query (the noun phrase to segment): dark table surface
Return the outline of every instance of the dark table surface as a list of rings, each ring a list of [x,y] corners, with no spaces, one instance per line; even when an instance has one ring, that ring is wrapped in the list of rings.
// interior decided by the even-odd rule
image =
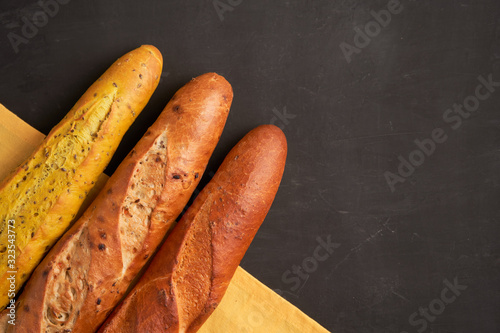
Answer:
[[[212,70],[226,77],[233,85],[235,97],[225,130],[206,172],[213,173],[231,147],[248,131],[259,124],[273,123],[283,128],[289,142],[289,153],[283,181],[273,207],[242,262],[244,268],[332,332],[500,332],[500,248],[499,243],[500,147],[500,3],[496,0],[389,1],[347,0],[313,1],[214,0],[193,2],[179,1],[58,0],[2,1],[0,5],[0,102],[45,134],[62,118],[91,83],[118,57],[141,44],[154,44],[164,56],[163,78],[151,101],[129,131],[107,170],[109,175],[161,111],[174,92],[193,77]]]

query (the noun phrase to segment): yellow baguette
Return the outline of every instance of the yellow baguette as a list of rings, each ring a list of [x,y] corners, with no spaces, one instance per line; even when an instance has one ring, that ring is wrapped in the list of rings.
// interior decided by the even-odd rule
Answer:
[[[109,162],[124,134],[148,101],[158,84],[162,68],[162,56],[156,47],[145,45],[126,54],[117,60],[85,93],[60,123],[53,128],[35,152],[0,184],[0,309],[4,308],[26,280],[47,251],[69,226],[86,196]],[[8,277],[15,275],[15,291],[13,291]]]

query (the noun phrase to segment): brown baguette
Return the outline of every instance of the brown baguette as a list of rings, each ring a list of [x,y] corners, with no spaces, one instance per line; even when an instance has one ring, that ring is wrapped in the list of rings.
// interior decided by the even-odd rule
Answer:
[[[96,199],[82,216],[54,247],[33,274],[18,302],[16,326],[9,326],[9,332],[94,332],[122,297],[133,279],[159,244],[189,199],[197,185],[222,132],[232,100],[232,88],[224,78],[214,73],[208,73],[192,80],[175,94],[158,119],[116,170]]]
[[[54,127],[41,144],[22,164],[0,183],[0,310],[5,307],[28,278],[47,251],[69,226],[87,195],[109,162],[124,134],[145,106],[158,84],[163,62],[161,54],[154,46],[145,45],[126,54],[117,60],[83,95],[64,118]],[[12,275],[11,271],[15,271],[15,293],[6,279]]]
[[[279,128],[272,125],[263,125],[251,131],[232,149],[213,178],[196,199],[167,239],[136,286],[108,319],[99,332],[103,333],[162,332],[196,332],[215,309],[220,302],[238,265],[269,210],[278,188],[284,168],[287,150],[285,137]]]

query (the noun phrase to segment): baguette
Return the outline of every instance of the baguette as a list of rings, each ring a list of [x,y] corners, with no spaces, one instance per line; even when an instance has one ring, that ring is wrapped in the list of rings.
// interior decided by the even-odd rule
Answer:
[[[53,248],[35,271],[16,305],[18,310],[15,326],[9,326],[10,332],[93,332],[102,324],[109,313],[124,295],[131,282],[158,246],[186,204],[200,180],[224,127],[232,99],[232,88],[224,78],[214,73],[208,73],[192,80],[176,93],[156,121],[118,167],[98,196],[84,214]]]
[[[12,172],[0,185],[0,310],[4,308],[14,296],[47,251],[70,225],[83,201],[109,162],[124,134],[148,101],[158,84],[162,68],[162,56],[154,46],[143,46],[122,56],[89,88],[59,124],[54,127],[41,144],[24,163]],[[15,292],[6,279],[15,274]]]
[[[273,125],[263,125],[251,131],[232,149],[213,178],[199,195],[169,236],[138,283],[101,328],[100,333],[165,332],[188,333],[197,331],[219,304],[244,254],[269,210],[278,188],[284,168],[286,156],[286,140],[282,131]]]

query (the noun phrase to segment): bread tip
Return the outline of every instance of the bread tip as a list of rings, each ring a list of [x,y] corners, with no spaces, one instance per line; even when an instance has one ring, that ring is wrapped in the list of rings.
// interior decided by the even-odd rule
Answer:
[[[266,135],[272,137],[274,141],[279,141],[286,149],[287,143],[287,141],[286,136],[280,127],[277,126],[272,124],[264,124],[255,128],[253,131],[262,132],[266,133]]]
[[[230,103],[232,102],[234,93],[233,92],[232,86],[225,77],[214,72],[209,72],[200,75],[191,79],[192,82],[213,82],[219,88],[217,88],[223,95],[225,101]]]
[[[248,132],[245,136],[241,141],[254,142],[260,142],[260,145],[267,153],[274,152],[270,155],[274,154],[278,161],[283,161],[283,166],[286,159],[288,153],[288,149],[286,137],[283,131],[278,127],[274,125],[269,124],[265,124],[257,127]]]
[[[146,50],[156,58],[161,63],[163,63],[163,58],[161,52],[155,46],[148,44],[144,44],[139,48],[142,48]]]
[[[215,80],[215,81],[219,80],[228,84],[229,85],[230,85],[228,81],[227,81],[225,77],[215,72],[210,72],[203,74],[195,78],[193,78],[194,80],[203,79]]]

